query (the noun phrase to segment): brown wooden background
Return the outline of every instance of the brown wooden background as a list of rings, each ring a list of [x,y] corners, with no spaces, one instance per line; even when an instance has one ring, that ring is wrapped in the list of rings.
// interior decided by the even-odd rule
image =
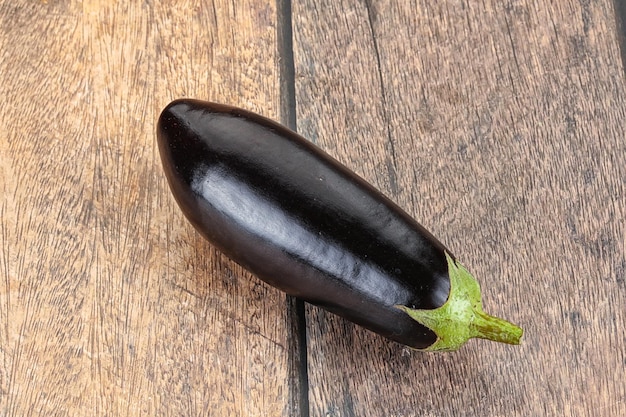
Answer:
[[[626,79],[619,44],[626,7],[619,1],[546,1],[262,0],[226,1],[0,0],[0,416],[626,416]],[[455,354],[427,354],[412,352],[309,305],[303,327],[293,301],[246,273],[199,238],[177,208],[164,180],[155,144],[155,119],[170,99],[192,97],[239,105],[289,124],[384,191],[452,248],[482,284],[486,310],[521,324],[527,333],[519,348],[473,340]]]

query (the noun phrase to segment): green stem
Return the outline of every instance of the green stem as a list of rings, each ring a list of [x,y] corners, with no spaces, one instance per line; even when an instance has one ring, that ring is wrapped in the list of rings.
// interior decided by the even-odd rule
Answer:
[[[519,327],[507,321],[480,311],[476,311],[471,327],[473,331],[473,337],[514,345],[519,345],[524,331]]]
[[[431,330],[438,336],[434,344],[423,350],[428,351],[453,351],[458,349],[471,338],[480,338],[515,345],[520,343],[523,332],[521,328],[507,321],[487,314],[483,311],[479,284],[467,270],[460,264],[456,262],[446,253],[450,282],[450,293],[448,299],[444,305],[438,308],[429,310],[414,309],[404,306],[396,306],[408,314],[415,320]]]

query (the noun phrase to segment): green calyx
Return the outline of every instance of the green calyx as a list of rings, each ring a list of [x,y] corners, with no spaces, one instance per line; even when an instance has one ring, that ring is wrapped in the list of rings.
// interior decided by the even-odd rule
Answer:
[[[455,261],[446,252],[450,282],[450,291],[448,299],[445,304],[438,308],[428,310],[414,309],[404,306],[397,306],[418,322],[433,331],[437,336],[436,342],[422,351],[455,351],[471,338],[480,338],[515,345],[519,344],[523,333],[521,328],[509,322],[487,314],[482,309],[480,287],[477,281],[462,265]]]

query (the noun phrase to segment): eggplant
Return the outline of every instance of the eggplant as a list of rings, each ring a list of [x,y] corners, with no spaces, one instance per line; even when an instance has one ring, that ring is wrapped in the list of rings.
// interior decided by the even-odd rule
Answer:
[[[157,140],[164,171],[174,197],[184,214],[199,233],[220,251],[267,283],[291,295],[323,308],[394,341],[418,350],[443,351],[456,350],[470,338],[477,337],[512,344],[520,343],[522,330],[513,324],[483,313],[479,284],[442,243],[388,198],[350,170],[301,136],[276,122],[251,112],[226,105],[190,99],[179,99],[169,104],[160,115],[157,127]]]

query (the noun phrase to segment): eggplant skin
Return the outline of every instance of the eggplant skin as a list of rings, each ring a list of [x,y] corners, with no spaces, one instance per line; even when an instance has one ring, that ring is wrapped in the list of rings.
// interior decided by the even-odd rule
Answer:
[[[277,123],[256,114],[230,106],[189,99],[180,99],[169,104],[160,115],[157,128],[158,145],[165,173],[172,192],[183,213],[198,231],[219,250],[269,284],[287,293],[324,308],[396,342],[418,349],[428,348],[437,340],[437,335],[397,307],[404,306],[414,309],[434,309],[446,303],[450,288],[446,248],[398,206],[357,175],[301,136]]]

